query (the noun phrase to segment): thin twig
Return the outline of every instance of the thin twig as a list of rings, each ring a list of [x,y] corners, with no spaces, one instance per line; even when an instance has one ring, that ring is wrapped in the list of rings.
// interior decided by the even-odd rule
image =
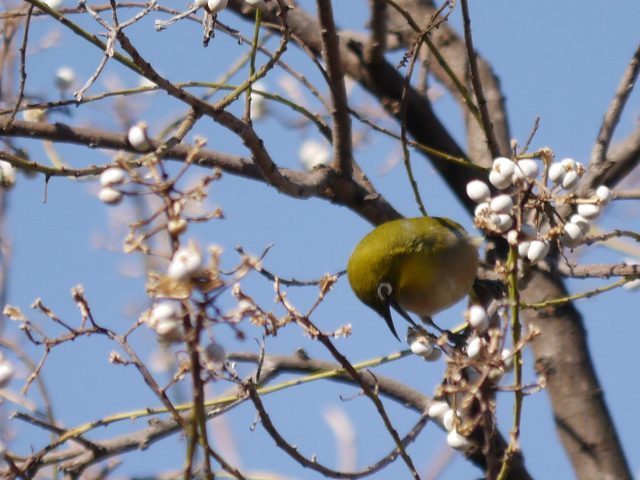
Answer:
[[[461,7],[463,16],[465,43],[466,43],[468,60],[470,69],[470,78],[474,89],[486,139],[489,150],[493,158],[500,156],[500,150],[495,135],[492,122],[488,111],[486,99],[484,94],[479,72],[475,50],[473,44],[473,40],[471,30],[471,24],[467,0],[461,0]]]
[[[640,72],[640,44],[636,50],[621,79],[614,96],[604,116],[598,135],[596,142],[592,150],[590,163],[595,164],[604,162],[610,143],[624,107],[633,89],[635,83]]]
[[[524,303],[520,304],[522,309],[540,309],[552,306],[563,305],[576,300],[588,298],[601,294],[619,287],[633,280],[634,279],[625,277],[611,284],[584,292],[564,297],[547,300],[541,302],[528,304]]]
[[[20,54],[20,81],[18,95],[9,120],[9,126],[13,122],[23,100],[27,77],[26,66],[26,52],[28,41],[29,30],[34,7],[31,3],[27,10],[22,44],[19,50]]]

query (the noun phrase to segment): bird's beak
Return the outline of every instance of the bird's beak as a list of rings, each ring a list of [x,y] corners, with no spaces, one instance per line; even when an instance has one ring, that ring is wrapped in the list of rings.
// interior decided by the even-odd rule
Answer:
[[[392,333],[396,338],[399,342],[401,340],[400,339],[396,331],[391,314],[391,312],[388,304],[386,304],[379,312],[379,313],[384,319],[387,325]]]

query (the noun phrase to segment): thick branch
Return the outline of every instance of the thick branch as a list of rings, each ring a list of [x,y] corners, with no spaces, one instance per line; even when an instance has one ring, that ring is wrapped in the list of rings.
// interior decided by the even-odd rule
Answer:
[[[586,335],[581,316],[571,303],[560,306],[552,306],[539,310],[527,310],[523,312],[529,329],[536,329],[540,334],[534,338],[532,345],[536,361],[536,371],[545,377],[554,412],[558,434],[573,464],[577,477],[582,479],[601,478],[630,479],[631,475],[613,423],[604,400],[603,392],[596,377],[586,340]],[[525,279],[521,297],[522,301],[529,304],[566,296],[567,292],[561,281],[551,274],[538,272]]]
[[[320,168],[310,172],[303,172],[282,168],[278,168],[278,176],[287,180],[277,187],[279,192],[295,198],[319,197],[350,208],[359,215],[373,223],[379,223],[400,217],[399,213],[380,195],[376,192],[363,174],[356,168],[354,178],[344,177],[327,168]],[[61,123],[51,124],[20,121],[16,120],[9,126],[7,118],[1,118],[0,123],[0,136],[21,137],[84,145],[89,147],[128,151],[132,153],[138,153],[128,142],[125,134],[109,132],[98,129],[73,127]],[[226,172],[259,181],[265,181],[262,171],[255,163],[245,158],[200,148],[193,156],[193,146],[180,144],[169,148],[164,158],[183,161],[191,155],[194,164],[209,168],[216,167]],[[51,172],[50,167],[40,168],[35,162],[31,162],[32,170],[41,172],[49,176],[80,176],[100,173],[106,166],[59,170],[59,173]],[[151,142],[150,153],[158,146],[155,142]]]

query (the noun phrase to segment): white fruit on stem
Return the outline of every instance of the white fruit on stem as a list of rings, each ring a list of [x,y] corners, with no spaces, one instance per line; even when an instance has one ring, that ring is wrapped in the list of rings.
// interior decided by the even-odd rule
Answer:
[[[517,162],[514,174],[514,178],[522,180],[523,179],[533,180],[532,181],[536,179],[539,171],[539,168],[537,162],[531,159],[524,159]]]
[[[579,176],[577,172],[573,170],[567,172],[562,181],[562,188],[566,190],[573,190],[578,184],[579,180]]]
[[[425,340],[421,339],[417,339],[410,343],[410,348],[413,353],[419,356],[426,356],[430,355],[433,351],[433,346]]]
[[[579,215],[588,220],[592,220],[596,218],[600,215],[601,211],[601,206],[594,204],[578,204],[577,211]]]
[[[506,348],[501,351],[501,358],[503,362],[504,366],[504,370],[507,372],[512,370],[513,368],[513,356],[512,351]]]
[[[98,196],[99,200],[106,204],[113,205],[118,203],[122,200],[123,196],[122,192],[119,191],[109,186],[104,186],[99,190]]]
[[[486,311],[482,306],[478,305],[472,305],[467,312],[467,316],[469,324],[474,329],[480,334],[484,333],[488,329],[489,325],[489,318]]]
[[[116,167],[112,167],[103,171],[100,176],[100,182],[101,186],[108,186],[117,185],[123,183],[126,177],[126,173],[123,169]]]
[[[504,157],[499,157],[494,160],[492,166],[492,170],[499,173],[508,180],[511,181],[516,169],[516,165],[511,159]]]
[[[459,450],[467,448],[470,444],[469,440],[465,437],[457,432],[456,430],[453,430],[448,433],[447,438],[447,444],[451,447],[455,449]]]
[[[566,170],[564,171],[574,171],[577,169],[577,165],[576,161],[570,158],[566,158],[560,161],[560,165]]]
[[[140,151],[145,151],[149,149],[150,145],[149,140],[147,134],[147,126],[145,122],[139,122],[131,127],[128,132],[128,136],[127,137],[130,144],[135,150]]]
[[[527,252],[527,258],[533,263],[537,263],[545,258],[549,250],[550,246],[548,242],[539,240],[533,240],[530,244],[529,248]]]
[[[491,184],[499,190],[503,190],[507,188],[511,185],[511,181],[510,177],[506,177],[501,173],[495,170],[492,170],[489,175],[489,180]]]
[[[446,402],[440,401],[433,401],[430,406],[428,410],[428,414],[430,418],[437,419],[441,419],[447,411],[451,410],[449,406]]]
[[[481,217],[489,213],[490,211],[490,206],[488,202],[483,202],[478,204],[474,210],[474,216],[477,217]]]
[[[299,156],[301,162],[307,170],[311,171],[316,167],[322,165],[327,165],[330,161],[331,158],[330,151],[327,144],[311,139],[304,141],[300,147]]]
[[[588,220],[580,215],[578,214],[573,214],[570,218],[569,222],[579,226],[583,232],[584,236],[585,235],[590,231],[591,226]]]
[[[507,232],[513,225],[513,220],[510,215],[504,214],[491,214],[489,218],[495,229],[497,231],[501,233]]]
[[[68,90],[72,88],[75,80],[75,74],[72,68],[65,66],[63,66],[57,69],[55,79],[55,85],[58,90],[63,91]]]
[[[523,241],[518,244],[518,255],[522,258],[527,258],[529,249],[532,242],[528,241]]]
[[[0,187],[10,189],[15,185],[16,181],[16,171],[14,166],[8,162],[4,160],[0,160]]]
[[[493,212],[498,213],[506,214],[510,213],[513,207],[513,201],[510,196],[505,194],[501,194],[491,199],[490,203],[490,207]]]
[[[228,1],[229,0],[208,0],[207,3],[207,7],[210,14],[214,15],[218,13],[227,7]]]
[[[555,184],[561,184],[567,172],[565,168],[562,164],[558,163],[554,163],[549,167],[548,174],[548,178]]]
[[[607,186],[603,185],[602,185],[597,188],[596,193],[595,195],[602,205],[605,205],[609,203],[611,199],[612,195],[611,191]]]
[[[479,337],[473,337],[467,346],[467,356],[470,358],[474,358],[478,357],[481,353],[483,349],[484,345],[483,339]]]
[[[478,180],[471,180],[466,186],[466,192],[470,199],[476,202],[483,202],[487,201],[490,197],[491,193],[489,187],[485,182]]]
[[[203,259],[200,252],[194,242],[190,242],[187,246],[180,247],[174,254],[167,271],[167,275],[172,279],[181,281],[194,276],[201,271]]]
[[[12,378],[14,373],[13,367],[9,361],[3,358],[0,361],[0,388],[3,388],[8,385]]]
[[[456,415],[453,409],[450,408],[443,414],[442,419],[443,426],[447,431],[451,431],[454,429],[455,425],[455,420],[457,416]]]

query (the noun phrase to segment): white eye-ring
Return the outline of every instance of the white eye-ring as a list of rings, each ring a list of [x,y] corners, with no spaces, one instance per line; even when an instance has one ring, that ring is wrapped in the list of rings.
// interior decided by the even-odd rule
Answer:
[[[378,285],[377,289],[377,293],[379,298],[384,301],[388,299],[391,295],[393,291],[393,289],[390,283],[386,282],[382,282]]]

